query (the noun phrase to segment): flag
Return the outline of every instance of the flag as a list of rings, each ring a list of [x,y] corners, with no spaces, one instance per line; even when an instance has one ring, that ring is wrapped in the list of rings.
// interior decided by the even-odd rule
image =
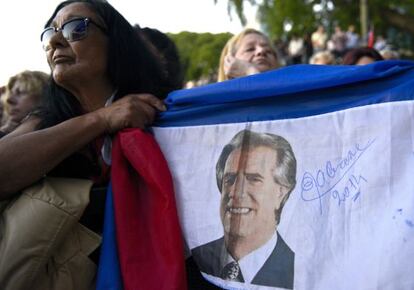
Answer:
[[[180,224],[188,253],[192,255],[204,277],[212,283],[225,289],[413,289],[414,231],[413,131],[414,63],[407,61],[383,61],[363,66],[327,66],[295,65],[269,72],[186,90],[173,92],[167,99],[168,111],[162,114],[152,129],[171,170],[174,186]],[[227,276],[223,275],[224,265],[234,264]]]
[[[183,245],[176,207],[171,176],[166,162],[153,136],[138,129],[127,129],[117,134],[112,145],[111,185],[109,186],[106,207],[103,242],[97,281],[97,290],[136,290],[140,289],[151,290],[173,289],[180,290],[186,288]]]
[[[119,259],[117,251],[116,234],[115,228],[114,211],[113,200],[112,185],[110,182],[108,188],[105,205],[105,210],[103,239],[101,249],[101,253],[98,270],[96,290],[122,290],[123,286],[119,263]]]

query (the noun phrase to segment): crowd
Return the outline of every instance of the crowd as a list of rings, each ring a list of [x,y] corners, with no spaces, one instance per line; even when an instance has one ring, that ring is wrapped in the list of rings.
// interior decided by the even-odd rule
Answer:
[[[363,64],[378,60],[399,59],[399,55],[382,35],[378,35],[372,47],[365,46],[363,40],[355,31],[355,25],[349,25],[345,32],[339,25],[335,26],[333,33],[329,36],[324,26],[319,25],[313,33],[308,33],[301,36],[295,33],[285,42],[279,40],[274,43],[262,32],[252,29],[245,29],[239,34],[234,36],[223,48],[217,73],[219,81],[244,75],[253,74],[265,70],[293,64],[320,64],[324,65],[345,64]],[[33,85],[24,83],[31,83],[34,75],[38,76],[42,72],[26,71],[10,78],[8,84],[0,87],[0,136],[7,134],[23,120],[14,116],[19,110],[19,116],[27,114],[34,108],[41,93],[37,84],[32,95],[30,92]],[[171,85],[171,90],[183,88],[183,75],[176,46],[167,35],[155,29],[149,28],[140,28],[138,24],[134,28],[145,39],[149,46],[159,54],[161,62],[165,64]],[[245,59],[240,50],[239,55],[235,55],[235,47],[242,45],[241,41],[247,36],[247,43],[251,37],[258,37],[263,39],[267,46],[266,50],[273,52],[270,66],[266,69],[262,68],[258,69],[254,66],[249,65],[249,61]],[[23,90],[12,89],[16,80],[28,87]],[[190,88],[196,85],[193,80],[184,86]],[[363,57],[362,62],[357,62],[359,57]],[[32,97],[19,97],[25,94]],[[204,84],[201,80],[197,85]],[[228,70],[228,77],[224,72]]]
[[[11,77],[1,89],[0,116],[1,120],[0,135],[0,201],[18,197],[20,192],[47,176],[86,179],[91,181],[90,201],[81,211],[80,222],[99,236],[102,232],[105,192],[109,182],[110,156],[103,154],[110,144],[110,136],[125,128],[144,128],[152,123],[157,113],[166,109],[162,100],[170,92],[183,86],[183,77],[175,45],[166,35],[154,29],[132,26],[107,1],[93,0],[68,0],[58,5],[46,23],[41,39],[47,61],[50,67],[50,75],[36,71],[25,71]],[[387,45],[378,41],[374,48],[360,47],[360,39],[351,25],[345,33],[338,25],[329,38],[322,25],[315,32],[305,37],[293,35],[284,51],[279,44],[276,48],[266,35],[254,29],[247,29],[230,39],[223,49],[218,70],[218,82],[275,69],[282,65],[302,63],[323,64],[362,64],[398,56],[387,51]],[[78,284],[93,285],[94,267],[80,259],[75,262],[76,271],[67,271]],[[38,244],[28,256],[15,247],[7,248],[8,254],[29,264],[39,262],[29,258],[37,255],[36,251],[42,251],[42,244]],[[13,265],[0,269],[0,283],[4,289],[13,289],[23,275],[14,279],[2,280]],[[48,269],[43,275],[56,275],[50,272],[56,253],[51,253],[47,260],[32,267]],[[188,271],[192,275],[189,283],[207,283],[198,280],[194,271],[195,264],[190,261]],[[89,257],[97,264],[99,247],[91,248]],[[69,289],[55,280],[57,289]],[[54,196],[47,196],[48,203],[54,204]],[[75,289],[88,289],[83,286]],[[68,239],[62,237],[61,243]]]
[[[292,35],[286,42],[278,42],[276,46],[277,51],[280,62],[286,65],[297,64],[301,63],[304,64],[351,64],[344,61],[344,56],[349,52],[353,50],[362,48],[367,49],[363,39],[356,33],[354,25],[349,25],[345,32],[339,25],[335,25],[333,32],[329,36],[324,26],[320,25],[312,34],[305,34],[302,38],[296,34]],[[383,59],[398,59],[399,55],[397,51],[393,50],[392,47],[382,35],[378,35],[370,49],[374,50],[380,54]]]
[[[383,36],[378,35],[372,46],[368,47],[360,36],[355,31],[355,25],[349,25],[348,29],[345,31],[338,25],[334,27],[334,32],[329,36],[324,26],[320,25],[313,33],[306,33],[302,36],[296,33],[292,34],[288,40],[284,41],[280,39],[273,42],[262,32],[248,28],[244,30],[240,33],[232,37],[224,47],[221,54],[219,66],[217,73],[217,80],[222,81],[234,77],[251,74],[259,72],[255,67],[248,67],[248,62],[242,62],[243,58],[240,51],[238,57],[235,57],[235,47],[243,45],[242,42],[246,35],[255,32],[263,38],[270,50],[272,50],[275,58],[272,62],[270,69],[274,69],[278,67],[299,64],[335,65],[364,64],[374,61],[381,60],[400,59],[399,54],[387,41]],[[190,80],[185,85],[186,88],[203,85],[215,80],[213,76],[196,81]],[[367,56],[360,62],[351,60],[357,56]],[[230,69],[229,77],[225,77],[224,73],[224,69]]]

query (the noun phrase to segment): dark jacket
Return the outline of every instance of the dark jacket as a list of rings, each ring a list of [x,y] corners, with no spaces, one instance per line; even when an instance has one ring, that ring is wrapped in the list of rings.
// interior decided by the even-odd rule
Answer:
[[[278,237],[277,244],[269,257],[253,279],[251,284],[282,288],[293,289],[294,273],[294,253],[283,240],[281,236],[277,233]],[[192,252],[193,257],[201,271],[207,274],[219,277],[221,272],[220,257],[220,253],[224,243],[224,237],[193,249]]]

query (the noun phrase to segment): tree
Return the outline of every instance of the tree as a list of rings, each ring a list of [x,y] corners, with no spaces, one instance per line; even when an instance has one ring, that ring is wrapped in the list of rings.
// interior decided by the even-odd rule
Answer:
[[[288,34],[295,34],[300,35],[312,31],[317,21],[317,16],[313,12],[313,5],[311,5],[310,1],[297,0],[281,1],[273,1],[265,0],[258,10],[258,17],[264,28],[271,38],[280,38]],[[287,32],[284,27],[288,27],[291,29]]]
[[[244,2],[243,0],[229,0],[227,4],[227,10],[230,17],[231,19],[231,14],[232,10],[235,10],[236,13],[243,26],[245,25],[247,21],[245,16],[243,12],[244,8]],[[257,4],[255,0],[244,0],[247,1],[251,4],[254,5],[256,5]],[[214,0],[215,5],[218,1],[219,0]]]
[[[185,81],[194,80],[198,80],[202,78],[213,79],[217,72],[218,68],[221,51],[227,41],[233,34],[227,33],[222,33],[218,34],[204,33],[181,32],[177,34],[167,34],[175,43],[179,52],[180,58],[184,71]]]
[[[388,28],[393,28],[408,33],[414,36],[414,28],[411,24],[414,19],[414,1],[386,0],[368,0],[368,16],[372,25],[374,26],[376,31],[385,34]],[[358,15],[358,11],[359,1],[345,0],[337,0],[335,3],[335,9],[333,12],[333,17],[339,19],[343,22],[351,23],[355,19],[355,15]]]
[[[343,27],[353,24],[359,27],[359,1],[350,0],[251,0],[227,0],[229,14],[234,10],[242,23],[245,23],[245,17],[243,13],[243,2],[248,2],[258,7],[258,17],[264,29],[271,38],[280,38],[286,34],[297,33],[305,33],[316,28],[317,24],[321,23],[326,25],[329,30],[333,24],[337,24]],[[392,29],[409,35],[412,40],[414,37],[414,26],[412,25],[414,18],[414,1],[388,0],[368,0],[368,14],[370,23],[375,28],[376,34],[381,34],[385,35]],[[289,32],[285,30],[285,24],[292,28]],[[216,2],[220,0],[213,0]]]

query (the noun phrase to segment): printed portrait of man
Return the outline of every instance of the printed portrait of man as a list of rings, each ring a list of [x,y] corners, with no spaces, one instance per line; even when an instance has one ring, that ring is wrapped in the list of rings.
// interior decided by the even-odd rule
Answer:
[[[294,267],[294,253],[285,242],[277,230],[283,207],[296,184],[296,160],[291,146],[286,139],[277,135],[266,133],[259,133],[248,130],[243,130],[236,134],[229,143],[223,149],[216,165],[216,173],[217,185],[221,194],[220,215],[224,233],[224,237],[192,249],[192,254],[200,270],[205,273],[227,280],[232,280],[251,284],[282,288],[293,289]]]

